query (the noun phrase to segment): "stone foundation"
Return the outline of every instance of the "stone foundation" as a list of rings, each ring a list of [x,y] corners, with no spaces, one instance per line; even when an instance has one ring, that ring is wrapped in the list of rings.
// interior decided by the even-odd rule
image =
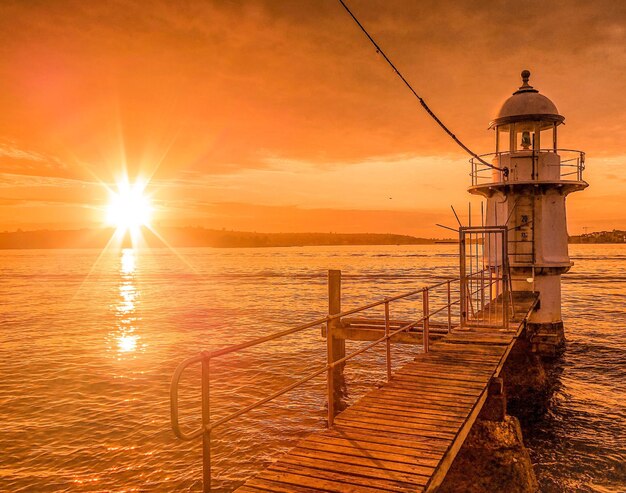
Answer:
[[[507,413],[515,416],[525,422],[531,422],[545,412],[550,398],[550,388],[546,372],[541,359],[532,349],[532,344],[527,337],[520,337],[514,345],[508,357],[501,373],[507,398]]]
[[[532,346],[532,351],[542,357],[547,359],[556,357],[563,352],[565,343],[564,326],[562,321],[551,323],[528,323],[526,329],[527,333],[527,337]]]
[[[437,493],[491,493],[496,492],[519,493],[534,493],[538,491],[538,486],[528,451],[524,447],[519,421],[514,417],[506,415],[503,421],[480,419],[475,423]]]

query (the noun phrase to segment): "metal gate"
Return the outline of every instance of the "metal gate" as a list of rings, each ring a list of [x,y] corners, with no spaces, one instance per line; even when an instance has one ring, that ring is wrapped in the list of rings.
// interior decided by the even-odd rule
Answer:
[[[460,297],[461,327],[469,327],[473,326],[506,328],[512,313],[509,267],[507,247],[507,226],[487,226],[485,227],[463,227],[459,228],[460,262]]]

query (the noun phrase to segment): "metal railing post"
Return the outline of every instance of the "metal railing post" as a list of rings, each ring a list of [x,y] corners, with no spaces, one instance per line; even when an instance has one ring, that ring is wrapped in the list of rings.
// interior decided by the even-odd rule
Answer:
[[[496,290],[495,295],[496,301],[499,297],[501,292],[500,286],[501,288],[501,266],[498,264],[496,264],[495,271],[495,276],[496,281],[495,284]]]
[[[494,304],[493,289],[493,278],[492,274],[493,268],[492,266],[489,266],[489,301],[488,322],[491,323],[492,321],[492,308]]]
[[[507,236],[506,238],[507,233],[506,228],[502,234],[503,238],[502,245],[503,243],[502,254],[503,258],[502,263],[502,280],[503,284],[502,293],[503,319],[503,328],[508,328],[509,314],[509,298],[510,294],[508,253]]]
[[[459,254],[460,262],[460,327],[463,328],[467,325],[467,294],[468,290],[467,286],[466,267],[466,256],[465,233],[461,228],[459,234],[459,246],[460,250]]]
[[[211,493],[211,441],[210,418],[210,359],[204,355],[201,364],[201,390],[202,412],[202,425],[203,429],[202,438],[203,462],[203,493]]]
[[[343,372],[344,362],[335,366],[334,362],[345,357],[345,340],[337,338],[335,329],[339,327],[341,323],[340,319],[327,320],[327,332],[326,336],[327,344],[327,363],[328,367],[327,380],[328,420],[328,427],[332,427],[334,419],[341,395],[341,389],[343,385]],[[341,270],[328,270],[328,282],[329,316],[341,313]]]
[[[448,280],[447,285],[447,307],[448,329],[448,333],[450,333],[452,328],[451,319],[451,282],[452,281]]]
[[[428,288],[424,288],[422,293],[423,303],[423,344],[424,352],[429,353],[429,295]]]
[[[385,301],[384,307],[385,313],[385,320],[386,354],[386,361],[387,381],[389,382],[391,379],[391,370],[392,372],[391,363],[391,343],[389,334],[390,330],[389,302]]]
[[[485,319],[485,293],[484,272],[484,268],[481,272],[481,318],[484,323]]]

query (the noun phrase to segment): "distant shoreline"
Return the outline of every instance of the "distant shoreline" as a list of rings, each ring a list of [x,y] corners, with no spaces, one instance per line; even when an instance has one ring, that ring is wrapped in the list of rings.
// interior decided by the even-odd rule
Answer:
[[[321,246],[394,245],[420,245],[440,243],[455,243],[455,240],[449,239],[420,238],[407,235],[367,233],[264,233],[218,230],[191,228],[159,228],[159,234],[166,239],[168,245],[176,248],[193,247],[243,248]],[[55,231],[47,230],[6,232],[0,233],[0,249],[75,249],[104,248],[116,232],[110,228],[70,230]],[[163,241],[148,229],[143,229],[142,234],[144,242],[150,248],[166,247]],[[121,243],[122,248],[133,246],[127,234]]]
[[[159,233],[166,239],[169,246],[178,248],[195,247],[238,248],[294,247],[311,246],[371,246],[457,244],[458,240],[451,238],[438,239],[416,237],[408,235],[372,233],[265,233],[208,229],[195,227],[159,228]],[[35,249],[80,249],[105,248],[116,231],[110,228],[75,230],[51,230],[0,232],[0,250]],[[614,230],[610,232],[597,232],[569,237],[569,244],[615,244],[626,243],[626,231]],[[145,245],[151,248],[165,248],[163,241],[148,229],[144,229],[142,233]],[[127,234],[119,246],[124,247],[133,246]]]

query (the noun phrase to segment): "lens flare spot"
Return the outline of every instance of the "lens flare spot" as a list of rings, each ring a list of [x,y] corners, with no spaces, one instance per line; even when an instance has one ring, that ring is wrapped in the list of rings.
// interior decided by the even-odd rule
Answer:
[[[138,181],[131,185],[128,181],[123,181],[117,184],[117,192],[111,192],[109,203],[107,207],[106,218],[107,223],[116,228],[118,232],[123,232],[130,231],[131,233],[138,232],[142,226],[149,226],[153,209],[148,196],[144,193],[145,187],[145,183]]]

